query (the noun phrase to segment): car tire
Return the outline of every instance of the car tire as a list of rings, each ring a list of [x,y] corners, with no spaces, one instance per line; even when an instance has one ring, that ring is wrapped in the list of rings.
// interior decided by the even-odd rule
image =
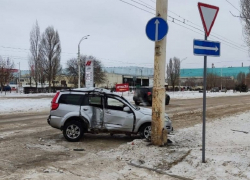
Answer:
[[[169,105],[170,98],[168,97],[167,96],[165,103],[165,105]]]
[[[144,139],[150,140],[151,138],[151,124],[146,124],[145,126],[144,124],[140,130],[140,137]]]
[[[137,101],[135,101],[135,104],[137,105],[141,104]]]
[[[76,142],[80,140],[84,133],[83,134],[83,130],[82,123],[78,121],[73,120],[67,123],[66,124],[63,129],[63,134],[66,140],[70,141],[71,142]]]

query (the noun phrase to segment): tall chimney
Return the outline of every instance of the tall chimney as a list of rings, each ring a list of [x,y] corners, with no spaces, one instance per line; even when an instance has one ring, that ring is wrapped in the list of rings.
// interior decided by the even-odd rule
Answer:
[[[242,63],[242,68],[243,66],[243,61]]]

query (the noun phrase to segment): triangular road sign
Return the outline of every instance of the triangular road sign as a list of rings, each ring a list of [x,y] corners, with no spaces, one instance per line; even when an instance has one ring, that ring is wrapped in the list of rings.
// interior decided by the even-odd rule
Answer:
[[[214,6],[202,3],[199,2],[198,5],[199,10],[202,21],[206,35],[209,36],[210,33],[216,18],[219,10],[219,7]]]

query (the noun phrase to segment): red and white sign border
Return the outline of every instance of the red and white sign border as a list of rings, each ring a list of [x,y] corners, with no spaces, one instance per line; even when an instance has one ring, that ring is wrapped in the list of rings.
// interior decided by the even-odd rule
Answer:
[[[202,21],[206,35],[207,35],[207,37],[209,36],[212,28],[214,24],[216,18],[219,11],[219,7],[203,3],[199,2],[198,3],[198,7]],[[204,18],[202,13],[201,6],[213,9],[216,9],[216,13],[213,20],[211,25],[210,28],[211,29],[207,29]]]

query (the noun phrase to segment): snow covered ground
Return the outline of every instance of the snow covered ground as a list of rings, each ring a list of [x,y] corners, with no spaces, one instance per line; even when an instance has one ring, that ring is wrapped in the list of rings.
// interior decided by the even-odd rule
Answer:
[[[171,146],[159,148],[154,146],[148,146],[148,143],[143,140],[135,140],[119,147],[108,151],[102,151],[96,154],[98,162],[102,159],[118,161],[145,168],[172,175],[176,175],[192,179],[203,180],[226,180],[230,179],[235,180],[242,179],[250,180],[250,131],[250,111],[245,113],[216,120],[207,124],[206,129],[206,163],[202,163],[202,124],[198,124],[193,127],[182,129],[175,131],[175,135],[169,138],[174,142]],[[26,96],[37,96],[37,94],[27,94],[29,95],[11,93],[6,95],[0,94],[0,114],[14,113],[35,111],[49,110],[51,101],[54,94],[50,94],[52,98],[29,98]],[[202,98],[202,93],[194,92],[169,92],[171,98],[181,99],[196,98]],[[238,93],[228,92],[226,93],[207,93],[207,97],[232,96],[249,95],[250,93]],[[130,101],[132,101],[133,94],[127,92],[122,95]],[[127,164],[124,168],[120,167],[122,172],[127,173]],[[117,171],[117,167],[111,167],[112,163],[108,167]]]
[[[176,175],[187,178],[199,180],[227,180],[250,179],[250,140],[249,136],[250,122],[250,112],[218,120],[207,124],[206,137],[206,146],[205,157],[206,163],[202,163],[202,125],[200,124],[193,127],[182,129],[175,132],[175,135],[169,138],[173,141],[173,145],[161,148],[153,146],[148,146],[149,143],[139,139],[133,141],[126,144],[122,145],[117,149],[113,149],[109,151],[103,151],[98,153],[99,158],[103,157],[113,159],[129,162],[129,164],[171,175]]]
[[[27,112],[36,112],[48,110],[50,109],[50,103],[55,93],[51,93],[31,94],[21,94],[13,92],[12,93],[6,92],[6,96],[4,92],[0,94],[0,114],[14,113]],[[196,91],[183,91],[181,92],[168,92],[168,95],[169,93],[171,99],[184,99],[202,98],[204,93],[200,93]],[[250,92],[244,93],[237,92],[235,93],[231,90],[226,93],[222,92],[218,92],[214,93],[208,92],[207,94],[207,98],[212,97],[231,96],[250,95]],[[123,93],[118,93],[116,94],[123,95],[128,101],[133,102],[133,93],[129,92],[125,92]],[[51,98],[44,98],[40,99],[28,98],[29,97],[35,97],[37,96],[51,96]],[[16,97],[24,97],[21,99]]]

